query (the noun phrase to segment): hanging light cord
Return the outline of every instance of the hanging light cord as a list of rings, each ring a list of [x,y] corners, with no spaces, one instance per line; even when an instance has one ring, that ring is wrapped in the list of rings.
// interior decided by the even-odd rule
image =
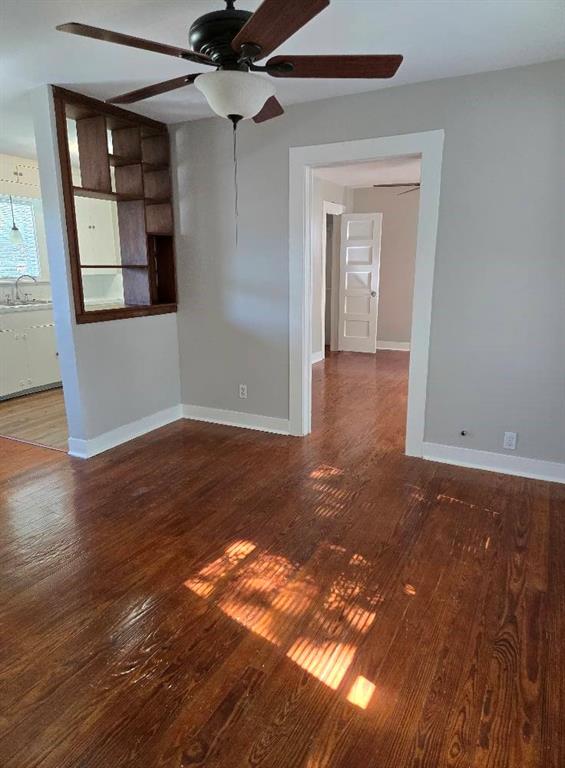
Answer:
[[[9,196],[10,200],[11,212],[12,216],[12,220],[13,228],[15,228],[16,227],[15,222],[14,212],[12,195]]]
[[[235,242],[237,247],[238,241],[238,177],[237,154],[237,122],[233,120],[233,151],[234,173],[234,195],[235,205],[234,209],[235,215]]]

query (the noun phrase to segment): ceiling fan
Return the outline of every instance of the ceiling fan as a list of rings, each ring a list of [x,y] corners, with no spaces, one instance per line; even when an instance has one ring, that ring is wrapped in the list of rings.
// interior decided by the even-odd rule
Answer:
[[[283,114],[284,110],[275,95],[275,89],[271,81],[255,73],[265,73],[275,78],[389,78],[395,74],[403,59],[402,55],[288,55],[280,55],[269,58],[264,66],[256,65],[329,5],[329,0],[264,0],[255,13],[234,8],[235,0],[226,0],[226,9],[208,13],[196,19],[189,29],[190,50],[78,23],[67,23],[56,27],[60,31],[164,54],[217,68],[214,72],[191,74],[132,91],[108,100],[115,104],[127,104],[193,84],[204,94],[210,106],[218,115],[230,119],[235,126],[239,120],[250,118],[260,123]]]

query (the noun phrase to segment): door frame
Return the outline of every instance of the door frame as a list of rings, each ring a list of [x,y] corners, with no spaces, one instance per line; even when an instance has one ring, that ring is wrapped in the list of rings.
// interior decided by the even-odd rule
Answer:
[[[321,256],[322,283],[321,310],[321,334],[322,342],[321,359],[325,359],[325,349],[327,342],[325,330],[326,300],[327,301],[327,236],[327,215],[340,215],[346,212],[346,205],[325,200],[323,200],[322,207],[322,216],[321,237],[322,241]],[[330,348],[333,349],[334,339],[334,289],[335,267],[335,257],[331,264],[332,274],[332,285],[330,297]]]
[[[313,175],[315,167],[357,163],[408,155],[421,156],[421,181],[415,268],[405,452],[409,455],[422,456],[423,452],[433,286],[439,209],[444,135],[443,129],[424,132],[291,148],[289,153],[289,417],[291,434],[301,436],[311,433],[312,373],[311,354],[312,290],[311,286],[312,244],[311,220],[314,209],[313,190]]]

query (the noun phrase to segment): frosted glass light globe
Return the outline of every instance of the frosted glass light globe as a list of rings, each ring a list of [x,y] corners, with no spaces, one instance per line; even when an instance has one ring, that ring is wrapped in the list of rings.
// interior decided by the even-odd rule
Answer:
[[[224,70],[199,75],[195,82],[196,87],[203,93],[212,109],[221,117],[237,116],[244,119],[251,118],[259,113],[267,100],[275,94],[275,88],[269,80],[256,74],[242,71]]]

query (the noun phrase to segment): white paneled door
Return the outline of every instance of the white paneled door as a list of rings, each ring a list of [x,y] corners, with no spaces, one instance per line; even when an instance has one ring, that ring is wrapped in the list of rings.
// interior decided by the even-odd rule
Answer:
[[[341,221],[340,275],[339,292],[339,317],[338,346],[339,350],[371,353],[376,353],[379,277],[382,217],[382,213],[367,213],[365,214],[342,214]]]

